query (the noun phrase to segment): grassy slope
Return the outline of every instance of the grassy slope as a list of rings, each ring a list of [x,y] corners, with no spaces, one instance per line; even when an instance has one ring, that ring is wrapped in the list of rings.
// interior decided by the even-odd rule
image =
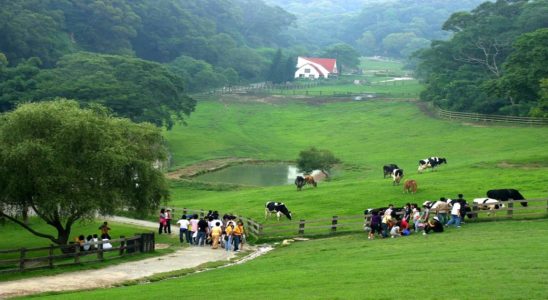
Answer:
[[[369,241],[361,234],[296,243],[288,247],[284,247],[248,263],[153,284],[52,296],[51,299],[79,299],[83,298],[104,299],[122,298],[141,299],[166,298],[183,294],[185,298],[202,298],[205,290],[214,291],[214,295],[235,295],[242,299],[357,299],[392,298],[397,295],[407,298],[442,299],[544,299],[547,294],[548,262],[545,258],[545,245],[539,240],[546,240],[548,220],[516,222],[493,222],[468,225],[458,230],[452,228],[444,234],[424,236],[411,236],[406,238]]]
[[[262,216],[264,202],[271,199],[285,202],[301,218],[305,219],[338,215],[359,214],[364,208],[385,205],[389,202],[401,204],[411,201],[420,202],[441,197],[453,197],[461,191],[468,198],[483,197],[488,189],[511,187],[521,190],[526,197],[547,197],[548,189],[544,183],[548,169],[548,130],[544,128],[478,127],[426,117],[414,103],[377,101],[367,102],[345,102],[311,105],[299,100],[288,102],[281,101],[275,103],[201,102],[187,127],[177,127],[166,134],[176,165],[186,165],[197,161],[229,156],[250,157],[261,159],[294,160],[300,150],[313,146],[330,150],[344,162],[343,169],[333,181],[320,184],[318,188],[296,192],[294,186],[247,189],[221,192],[172,187],[173,206],[226,210],[257,218]],[[406,177],[418,180],[419,192],[415,195],[403,195],[400,187],[393,187],[389,179],[383,179],[381,169],[385,163],[396,163],[406,171]],[[430,156],[440,156],[448,158],[448,164],[441,166],[439,170],[418,175],[416,169],[418,160]],[[502,162],[524,163],[527,168],[506,168],[498,166]]]

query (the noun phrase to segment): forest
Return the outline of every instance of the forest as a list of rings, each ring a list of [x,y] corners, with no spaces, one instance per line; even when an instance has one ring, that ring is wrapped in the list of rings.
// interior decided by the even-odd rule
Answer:
[[[218,87],[264,81],[281,82],[290,81],[297,56],[338,56],[342,73],[359,70],[359,56],[377,55],[408,60],[427,87],[421,98],[449,109],[490,113],[544,116],[546,112],[546,72],[541,63],[546,60],[544,42],[546,24],[547,1],[503,0],[481,4],[481,0],[452,1],[448,0],[208,0],[0,0],[0,111],[10,111],[19,103],[61,98],[77,99],[83,103],[99,102],[118,114],[138,122],[145,121],[169,128],[176,122],[183,122],[197,104],[188,94]],[[538,63],[534,69],[528,67],[530,59]]]

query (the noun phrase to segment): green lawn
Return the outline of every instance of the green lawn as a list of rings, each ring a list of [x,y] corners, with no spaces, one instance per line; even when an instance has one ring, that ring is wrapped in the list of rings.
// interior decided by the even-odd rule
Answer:
[[[172,205],[179,207],[214,209],[232,212],[262,220],[264,203],[269,200],[284,201],[299,219],[323,218],[335,215],[358,215],[367,207],[386,206],[389,202],[400,206],[407,202],[421,202],[442,197],[453,197],[462,192],[467,199],[484,196],[487,190],[495,188],[517,188],[528,198],[539,198],[548,196],[548,187],[545,183],[548,169],[548,128],[476,126],[427,117],[413,102],[382,101],[314,103],[301,99],[286,100],[268,103],[237,101],[212,101],[200,102],[187,127],[177,126],[166,134],[175,166],[182,166],[203,160],[232,156],[271,160],[295,160],[301,150],[311,146],[331,150],[343,163],[332,181],[320,183],[317,189],[307,188],[298,193],[293,185],[264,188],[212,189],[185,183],[172,183]],[[393,187],[389,179],[382,179],[382,165],[394,162],[406,171],[404,179],[412,178],[418,180],[419,192],[414,195],[403,194],[401,186]],[[417,173],[418,160],[430,156],[446,157],[448,162],[434,172]]]
[[[545,249],[548,232],[548,220],[495,222],[465,225],[460,229],[449,228],[445,233],[425,236],[420,235],[394,239],[367,241],[365,234],[359,234],[301,242],[277,249],[266,255],[248,263],[191,275],[181,278],[150,284],[57,295],[42,298],[61,299],[112,299],[116,298],[133,299],[150,299],[180,297],[191,298],[207,297],[204,293],[215,298],[224,295],[234,295],[241,299],[386,299],[399,297],[429,299],[545,299],[548,294],[548,262]]]
[[[0,249],[4,250],[8,249],[31,248],[38,248],[48,246],[53,243],[47,239],[35,236],[20,226],[10,222],[6,222],[6,224],[1,226],[2,232],[0,236]],[[98,268],[134,259],[147,257],[173,251],[173,246],[172,249],[161,250],[154,254],[139,255],[121,259],[107,260],[100,263],[96,262],[74,266],[65,266],[52,269],[39,270],[35,270],[23,273],[14,273],[4,274],[0,277],[0,281],[12,280],[34,276],[50,275],[70,271],[75,271],[94,268]],[[117,239],[121,236],[132,237],[137,233],[150,232],[156,230],[148,228],[144,228],[109,222],[110,232],[112,239]],[[80,235],[96,234],[100,235],[98,228],[102,223],[99,219],[96,221],[76,223],[72,230],[71,237],[71,242]],[[30,225],[37,231],[54,235],[56,234],[54,229],[37,218],[30,218]],[[174,233],[172,236],[162,235],[160,236],[156,235],[156,242],[159,243],[169,244],[177,247],[179,244],[178,237]],[[42,251],[28,251],[26,257],[33,257],[48,256],[48,250]],[[10,253],[8,254],[0,254],[0,260],[18,258],[20,253]],[[92,260],[97,259],[95,255],[84,257],[80,261]],[[105,253],[105,258],[118,255],[114,252]],[[54,254],[62,254],[58,249]],[[74,261],[71,259],[66,262]],[[56,261],[57,264],[62,261]]]

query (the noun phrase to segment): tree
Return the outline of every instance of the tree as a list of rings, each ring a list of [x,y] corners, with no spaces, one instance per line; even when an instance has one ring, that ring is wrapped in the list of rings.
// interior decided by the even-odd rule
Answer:
[[[304,150],[299,153],[299,157],[297,160],[297,166],[300,171],[304,172],[309,173],[317,169],[327,171],[329,171],[333,166],[341,161],[333,155],[333,153],[328,150],[321,150],[314,147],[309,148],[311,149]]]
[[[117,209],[130,208],[143,213],[154,209],[168,197],[168,187],[161,171],[153,167],[154,162],[163,160],[167,157],[161,130],[151,124],[136,124],[127,119],[113,118],[104,107],[95,105],[82,109],[76,101],[59,100],[21,105],[14,111],[2,115],[0,123],[0,207],[0,216],[21,226],[33,234],[61,245],[67,244],[72,227],[78,220],[93,219],[96,214],[113,214]],[[35,229],[21,221],[13,211],[23,212],[28,208],[33,209],[37,216],[56,229],[56,236]]]
[[[337,67],[340,75],[342,72],[343,68],[347,68],[352,69],[357,68],[360,62],[359,59],[360,55],[354,48],[347,44],[341,43],[331,45],[331,46],[324,50],[322,56],[328,58],[333,58],[337,60]]]
[[[194,109],[196,102],[184,93],[183,78],[170,72],[166,66],[156,63],[135,58],[115,55],[106,55],[81,52],[62,57],[56,68],[42,71],[37,78],[37,89],[27,96],[35,101],[60,97],[78,100],[83,103],[95,102],[108,107],[119,116],[127,117],[136,122],[149,122],[170,129],[176,121],[184,121],[184,115],[188,116]]]

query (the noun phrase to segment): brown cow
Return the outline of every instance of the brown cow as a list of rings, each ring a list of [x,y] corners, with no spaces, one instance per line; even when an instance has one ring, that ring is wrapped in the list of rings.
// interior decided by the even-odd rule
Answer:
[[[417,189],[417,184],[416,180],[410,179],[406,180],[405,180],[403,189],[404,191],[404,193],[416,193]]]

